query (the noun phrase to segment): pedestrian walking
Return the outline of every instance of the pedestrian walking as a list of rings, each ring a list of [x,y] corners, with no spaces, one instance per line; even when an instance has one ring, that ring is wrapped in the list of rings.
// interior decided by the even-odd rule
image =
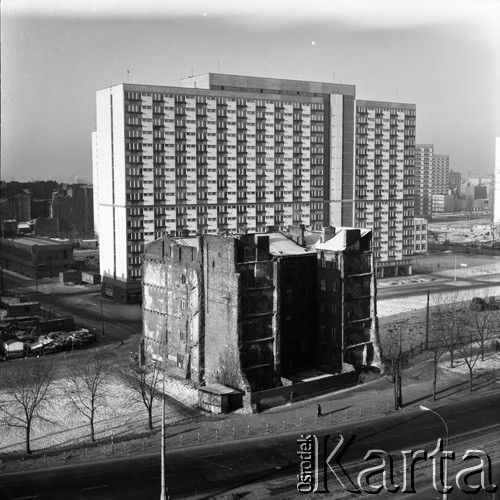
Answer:
[[[322,409],[320,404],[318,404],[317,407],[317,417],[321,417],[322,415]]]

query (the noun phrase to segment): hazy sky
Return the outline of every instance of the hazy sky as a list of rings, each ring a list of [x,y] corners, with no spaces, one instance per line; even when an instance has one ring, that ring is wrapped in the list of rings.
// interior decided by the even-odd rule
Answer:
[[[366,0],[250,0],[1,0],[1,179],[37,179],[74,180],[75,175],[91,181],[91,133],[95,128],[95,90],[126,81],[128,69],[131,83],[166,85],[179,85],[179,80],[193,73],[216,72],[355,84],[358,98],[414,103],[417,107],[417,142],[434,144],[437,152],[450,155],[452,169],[484,175],[493,171],[495,139],[500,133],[500,0],[483,1],[437,0]]]

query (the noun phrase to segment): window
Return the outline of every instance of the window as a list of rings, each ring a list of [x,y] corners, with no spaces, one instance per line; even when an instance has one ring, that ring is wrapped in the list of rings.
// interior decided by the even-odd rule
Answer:
[[[184,362],[184,356],[178,353],[177,356],[177,367],[182,368],[183,368]]]
[[[181,299],[181,309],[184,310],[186,309],[186,301],[183,299]]]
[[[186,282],[186,275],[184,274],[182,274],[181,279],[182,284],[185,284]]]

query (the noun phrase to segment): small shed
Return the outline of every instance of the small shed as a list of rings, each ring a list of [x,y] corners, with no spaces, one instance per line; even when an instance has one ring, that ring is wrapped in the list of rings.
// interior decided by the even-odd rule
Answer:
[[[226,414],[237,409],[242,407],[242,401],[243,395],[242,391],[217,383],[216,383],[198,388],[198,405],[203,409],[218,414]]]
[[[81,272],[77,270],[69,269],[71,270],[64,271],[59,273],[59,279],[61,283],[73,282],[77,282],[81,281]]]
[[[81,278],[82,281],[86,283],[95,284],[100,284],[101,282],[101,275],[98,273],[90,271],[82,271]]]
[[[0,338],[0,350],[5,358],[6,359],[18,358],[23,357],[24,353],[24,346],[23,342],[19,340],[16,336],[12,335],[5,335]]]
[[[36,316],[40,314],[40,306],[39,302],[21,302],[20,298],[14,297],[1,297],[0,302],[1,306],[6,309],[6,316],[12,318],[29,317]]]

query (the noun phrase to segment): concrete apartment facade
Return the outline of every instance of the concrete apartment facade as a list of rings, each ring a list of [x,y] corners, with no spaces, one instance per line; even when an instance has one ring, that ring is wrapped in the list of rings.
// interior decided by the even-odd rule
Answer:
[[[354,113],[355,86],[213,74],[183,81],[184,87],[162,87],[126,84],[117,85],[97,92],[97,130],[93,137],[94,181],[97,208],[95,219],[100,240],[100,265],[107,292],[120,300],[129,301],[139,298],[144,245],[167,234],[192,235],[228,230],[263,232],[269,227],[285,228],[290,225],[302,223],[318,229],[327,223],[352,225]]]
[[[411,273],[411,264],[409,258],[413,253],[414,243],[413,227],[414,207],[416,110],[413,104],[358,100],[356,104],[357,117],[356,122],[355,201],[354,226],[373,230],[373,250],[379,275],[407,274]]]
[[[304,246],[304,238],[293,239],[281,232],[259,233],[240,235],[204,235],[193,238],[174,238],[167,236],[147,245],[144,257],[143,312],[143,335],[146,360],[165,362],[169,372],[198,384],[221,383],[249,393],[282,386],[284,379],[300,369],[314,368],[330,373],[342,373],[350,363],[350,370],[371,364],[375,357],[375,285],[370,231],[350,228],[329,229],[323,235],[317,248]]]
[[[211,73],[185,79],[180,87],[122,84],[97,91],[96,132],[92,136],[95,228],[100,240],[100,266],[107,294],[123,302],[140,301],[143,253],[145,245],[165,235],[215,234],[219,231],[256,232],[302,224],[313,230],[329,225],[370,227],[373,222],[376,257],[381,266],[403,269],[402,261],[411,249],[412,186],[415,116],[415,105],[355,100],[355,86],[328,83],[216,74]],[[373,190],[357,197],[368,175],[372,177]],[[378,132],[369,129],[365,120],[374,121]],[[389,230],[401,236],[388,242]],[[366,168],[367,162],[377,170]],[[394,215],[394,224],[387,222]],[[392,193],[402,190],[398,197]]]

